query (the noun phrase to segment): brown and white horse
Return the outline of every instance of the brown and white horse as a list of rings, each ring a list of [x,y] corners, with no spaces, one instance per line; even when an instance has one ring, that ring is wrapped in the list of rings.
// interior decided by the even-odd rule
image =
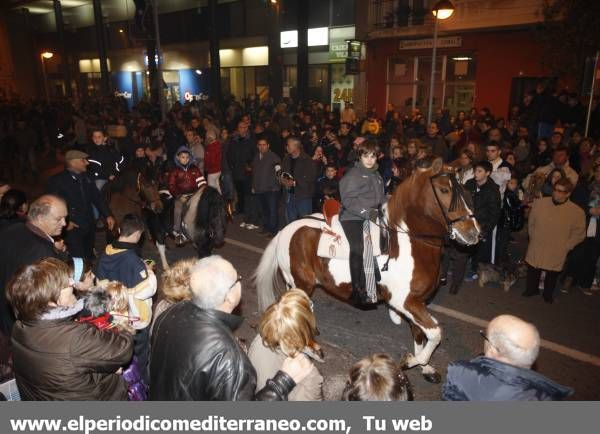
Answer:
[[[431,382],[439,382],[441,377],[429,363],[431,355],[441,340],[441,330],[436,319],[429,313],[426,304],[438,286],[443,239],[447,236],[467,246],[478,243],[480,230],[470,206],[470,196],[456,180],[454,173],[444,168],[441,159],[436,159],[426,167],[417,168],[411,176],[398,186],[392,196],[383,208],[384,217],[381,226],[389,232],[389,255],[383,255],[377,258],[382,279],[378,284],[379,299],[387,302],[390,317],[394,323],[401,324],[401,314],[409,320],[414,340],[415,353],[406,355],[404,359],[405,367],[411,368],[420,364],[424,378]],[[263,312],[275,299],[275,292],[280,273],[288,288],[295,287],[303,289],[311,296],[317,286],[339,299],[348,301],[351,291],[349,260],[325,259],[316,256],[322,223],[316,219],[320,214],[309,217],[291,223],[284,228],[271,240],[262,257],[254,277],[257,289],[259,308]]]

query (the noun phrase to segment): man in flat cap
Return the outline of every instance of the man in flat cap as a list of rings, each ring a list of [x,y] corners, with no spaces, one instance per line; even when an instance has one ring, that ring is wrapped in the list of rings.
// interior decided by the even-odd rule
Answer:
[[[71,257],[76,257],[88,260],[92,259],[95,236],[96,223],[93,210],[94,206],[105,219],[109,230],[113,229],[115,222],[110,210],[97,188],[94,182],[87,174],[88,154],[78,150],[69,150],[65,156],[65,170],[49,179],[46,188],[47,193],[53,194],[63,198],[67,204],[68,214],[68,223],[65,229],[65,242]]]

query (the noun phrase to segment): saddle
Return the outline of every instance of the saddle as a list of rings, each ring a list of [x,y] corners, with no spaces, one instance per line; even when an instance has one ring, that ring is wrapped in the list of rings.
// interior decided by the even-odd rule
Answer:
[[[342,208],[341,203],[334,199],[326,199],[323,204],[322,211],[325,221],[321,226],[321,235],[319,241],[317,252],[317,256],[324,258],[335,259],[343,259],[348,260],[350,255],[350,246],[339,219],[339,214]],[[378,220],[376,223],[370,222],[370,236],[372,241],[373,253],[375,257],[379,256],[384,253],[381,250],[380,236],[383,235]]]

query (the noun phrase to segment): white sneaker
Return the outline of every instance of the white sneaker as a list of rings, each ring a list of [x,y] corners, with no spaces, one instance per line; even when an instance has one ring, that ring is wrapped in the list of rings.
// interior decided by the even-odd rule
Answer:
[[[242,228],[246,228],[247,226],[248,225],[244,222],[242,222],[239,226]]]
[[[259,227],[259,226],[251,224],[246,224],[246,229],[255,230],[253,229],[258,229]]]

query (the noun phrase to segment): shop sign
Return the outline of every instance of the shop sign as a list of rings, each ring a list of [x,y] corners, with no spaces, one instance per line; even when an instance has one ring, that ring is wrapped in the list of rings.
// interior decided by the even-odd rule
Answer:
[[[208,100],[208,96],[201,92],[199,94],[195,94],[187,90],[184,94],[184,99],[185,101],[204,100]]]
[[[114,96],[117,97],[122,97],[126,99],[131,99],[132,97],[132,93],[127,91],[119,92],[118,90],[114,92]]]
[[[433,49],[433,39],[419,39],[417,40],[406,40],[400,41],[399,46],[399,50],[408,50],[429,49]],[[438,38],[436,46],[439,48],[462,47],[462,37],[458,36],[451,36],[449,37],[442,37]]]
[[[345,104],[353,101],[354,77],[350,75],[345,75],[345,65],[339,64],[341,65],[332,65],[331,70],[331,75],[332,79],[331,84],[331,103],[333,107],[343,110]]]
[[[332,28],[329,31],[329,63],[344,63],[348,54],[348,46],[347,41],[355,38],[355,26],[346,26],[348,27]]]

